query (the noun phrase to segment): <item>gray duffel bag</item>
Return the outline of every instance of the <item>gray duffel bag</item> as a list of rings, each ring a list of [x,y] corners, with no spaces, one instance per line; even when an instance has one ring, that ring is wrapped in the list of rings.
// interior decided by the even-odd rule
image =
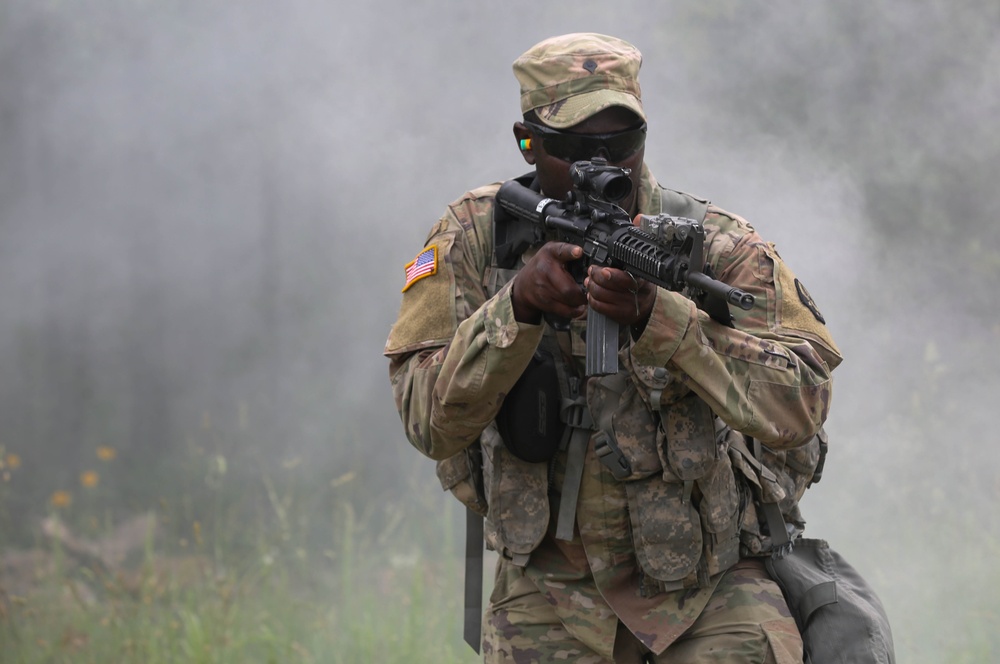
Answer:
[[[824,540],[797,538],[790,553],[765,559],[768,571],[781,588],[803,638],[806,664],[896,664],[890,625],[882,603],[874,591],[855,569]]]

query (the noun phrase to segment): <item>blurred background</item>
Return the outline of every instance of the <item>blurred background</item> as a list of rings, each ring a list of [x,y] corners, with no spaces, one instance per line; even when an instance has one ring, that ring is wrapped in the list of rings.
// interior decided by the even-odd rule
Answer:
[[[448,203],[473,187],[526,172],[509,128],[520,114],[511,61],[538,40],[562,32],[599,31],[628,39],[645,54],[641,80],[650,126],[646,161],[664,185],[698,194],[748,219],[779,251],[812,293],[846,359],[837,374],[826,475],[804,500],[808,536],[827,538],[878,589],[892,621],[899,662],[984,662],[999,650],[1000,448],[991,413],[1000,392],[1000,224],[1000,126],[1000,5],[991,1],[780,1],[420,3],[380,0],[363,3],[104,0],[0,0],[0,651],[5,662],[166,661],[478,661],[461,640],[462,510],[438,485],[433,466],[406,443],[391,397],[382,349],[400,300],[403,271]]]

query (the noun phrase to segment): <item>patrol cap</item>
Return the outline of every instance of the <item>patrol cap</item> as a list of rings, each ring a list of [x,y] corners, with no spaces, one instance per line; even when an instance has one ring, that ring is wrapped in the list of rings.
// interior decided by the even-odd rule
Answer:
[[[514,74],[520,84],[520,102],[522,114],[534,109],[542,123],[557,129],[568,128],[611,106],[624,106],[645,120],[638,77],[642,55],[632,44],[617,38],[595,33],[573,33],[549,38],[535,45],[515,60],[513,64]]]

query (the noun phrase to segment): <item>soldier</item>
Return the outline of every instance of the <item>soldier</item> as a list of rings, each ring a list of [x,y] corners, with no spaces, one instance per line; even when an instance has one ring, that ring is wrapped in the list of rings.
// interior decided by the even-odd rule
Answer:
[[[581,287],[570,269],[583,252],[573,244],[550,241],[525,251],[512,269],[499,264],[494,249],[494,198],[500,183],[473,189],[450,205],[407,270],[400,311],[385,347],[395,399],[408,438],[419,451],[437,461],[441,483],[486,517],[486,545],[499,553],[494,587],[484,619],[481,644],[486,662],[802,662],[803,643],[783,597],[758,556],[771,546],[759,505],[789,499],[752,450],[763,444],[773,456],[813,443],[829,412],[832,371],[842,359],[812,298],[777,253],[745,220],[698,198],[660,186],[644,162],[646,123],[638,79],[642,55],[630,43],[600,34],[569,34],[541,41],[513,62],[524,117],[513,125],[514,139],[532,170],[531,188],[559,201],[571,190],[570,163],[600,156],[630,172],[633,190],[620,204],[639,223],[663,212],[704,222],[707,265],[717,278],[756,297],[752,310],[734,312],[733,328],[714,321],[683,293],[667,291],[617,269],[591,267]],[[562,403],[566,434],[540,458],[527,442],[539,414],[511,406],[523,385],[546,383],[559,385],[550,403]],[[621,324],[619,373],[600,377],[583,376],[585,318],[589,307]],[[568,329],[551,323],[569,318]]]

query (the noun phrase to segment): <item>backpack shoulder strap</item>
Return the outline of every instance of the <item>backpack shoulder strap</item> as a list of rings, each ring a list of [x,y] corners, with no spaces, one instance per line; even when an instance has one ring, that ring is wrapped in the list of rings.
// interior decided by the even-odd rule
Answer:
[[[710,201],[686,193],[665,188],[660,186],[661,212],[674,216],[686,218],[700,222],[704,221]]]

